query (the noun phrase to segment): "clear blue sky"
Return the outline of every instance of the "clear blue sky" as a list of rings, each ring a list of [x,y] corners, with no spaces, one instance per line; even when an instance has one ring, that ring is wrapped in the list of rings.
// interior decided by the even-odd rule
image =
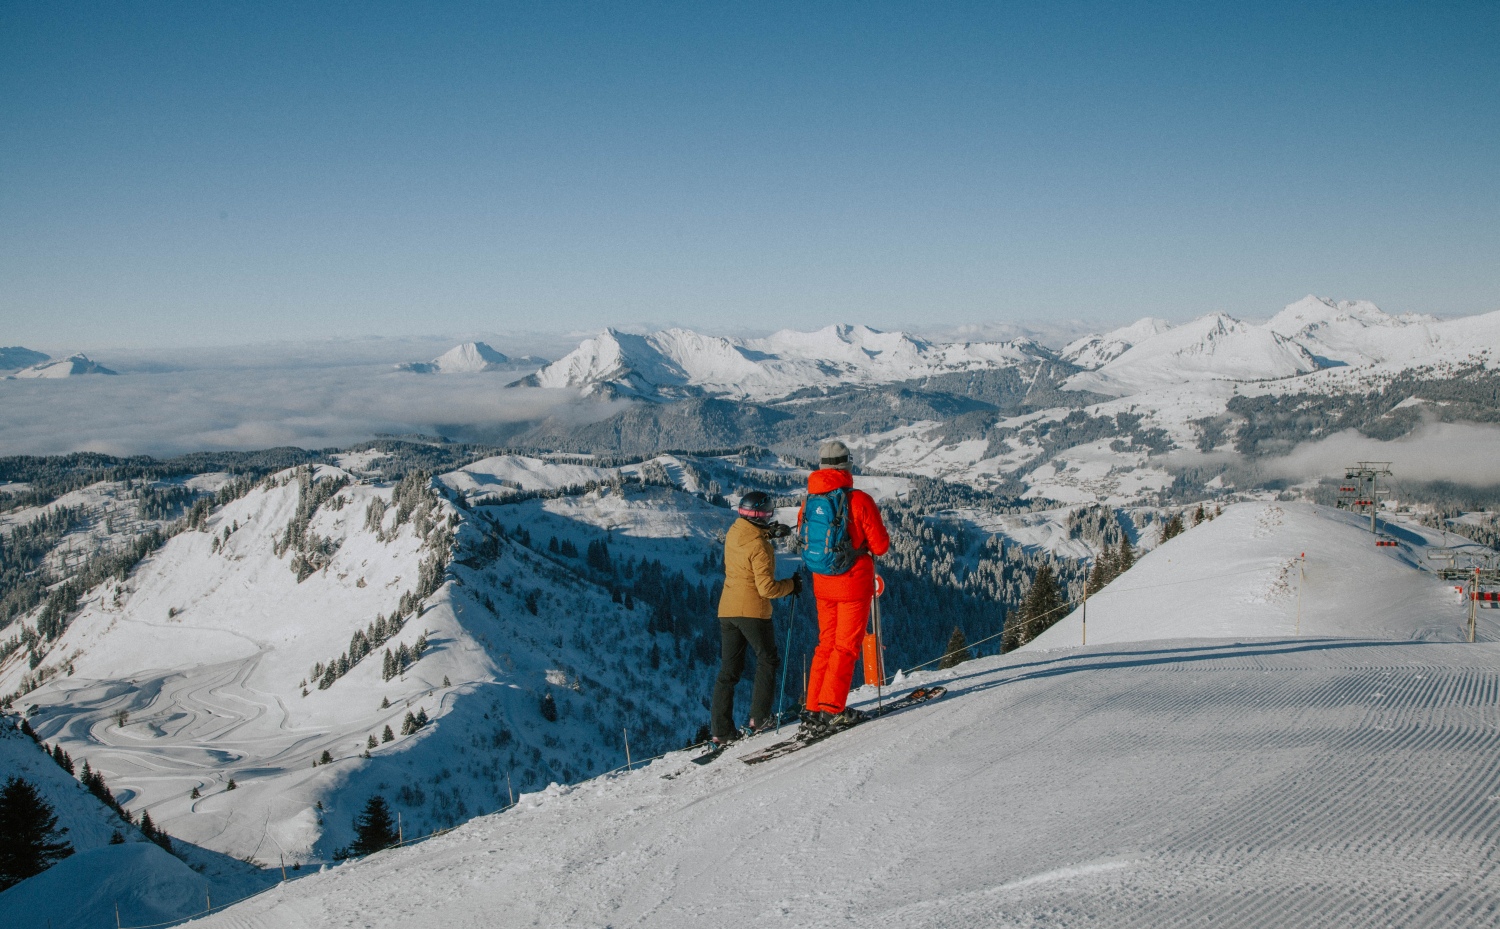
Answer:
[[[1148,313],[1178,319],[1215,309],[1261,317],[1304,294],[1373,299],[1389,310],[1466,314],[1500,308],[1500,4],[1475,3],[595,3],[9,3],[0,4],[0,344],[192,343],[680,322],[716,332],[856,321],[887,328],[1070,317],[1120,323]]]

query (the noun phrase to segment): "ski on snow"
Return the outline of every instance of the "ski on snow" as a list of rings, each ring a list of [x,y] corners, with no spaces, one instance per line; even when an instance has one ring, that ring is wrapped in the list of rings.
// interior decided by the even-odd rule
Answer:
[[[741,761],[750,765],[761,763],[799,750],[809,745],[815,744],[854,726],[847,726],[813,735],[799,734],[790,739],[773,744],[765,748],[740,757]],[[935,699],[946,693],[946,688],[939,686],[919,688],[877,710],[870,712],[863,722],[903,710],[911,706]],[[696,763],[705,764],[724,752],[720,749],[705,760],[694,759]]]
[[[722,755],[727,748],[736,743],[732,742],[716,745],[712,742],[704,743],[705,750],[691,759],[692,763],[698,765],[707,765]],[[779,724],[796,718],[796,714],[791,712],[785,712],[775,721]],[[746,729],[741,729],[742,737],[748,737],[759,734],[769,730],[763,729],[753,733]]]

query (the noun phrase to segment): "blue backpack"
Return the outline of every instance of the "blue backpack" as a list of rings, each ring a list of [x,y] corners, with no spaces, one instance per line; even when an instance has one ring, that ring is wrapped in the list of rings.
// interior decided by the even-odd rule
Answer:
[[[810,494],[806,500],[799,529],[799,538],[803,547],[802,557],[805,565],[815,574],[840,575],[847,573],[857,561],[860,553],[853,549],[848,525],[849,515],[849,489],[838,488],[824,494]]]

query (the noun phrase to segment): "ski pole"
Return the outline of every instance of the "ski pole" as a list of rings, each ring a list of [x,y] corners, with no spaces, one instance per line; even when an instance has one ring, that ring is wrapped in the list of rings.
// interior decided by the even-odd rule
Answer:
[[[779,729],[784,709],[784,702],[786,678],[789,662],[789,657],[792,633],[795,620],[795,601],[788,610],[789,615],[785,651],[782,657],[783,662],[778,699],[776,731],[779,735]]]
[[[880,611],[880,599],[878,591],[873,600],[873,616],[876,642],[875,647],[877,669],[877,697],[879,710],[883,714],[883,681],[884,677],[883,658],[883,640],[881,632]]]

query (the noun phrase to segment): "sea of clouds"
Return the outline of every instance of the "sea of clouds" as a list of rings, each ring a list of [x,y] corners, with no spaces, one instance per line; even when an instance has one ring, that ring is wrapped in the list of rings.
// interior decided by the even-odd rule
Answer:
[[[533,368],[460,375],[423,375],[395,370],[395,362],[430,359],[453,345],[452,341],[411,340],[278,345],[171,352],[91,352],[98,361],[121,373],[52,380],[0,379],[0,455],[50,455],[79,451],[166,456],[201,450],[249,450],[288,445],[310,448],[341,447],[384,434],[437,434],[459,440],[501,443],[532,423],[554,416],[584,421],[606,417],[616,410],[611,404],[579,399],[573,392],[507,387]]]

